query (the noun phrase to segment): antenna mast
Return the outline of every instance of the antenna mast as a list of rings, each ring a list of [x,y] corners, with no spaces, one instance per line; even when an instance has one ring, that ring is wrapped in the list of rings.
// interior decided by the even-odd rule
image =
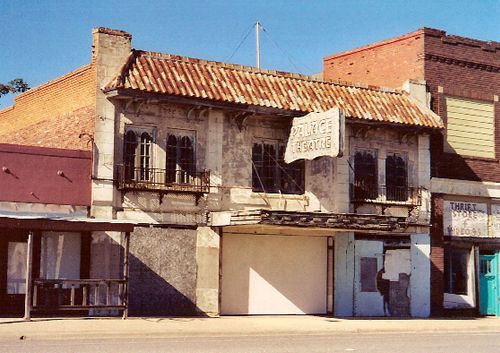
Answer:
[[[259,68],[260,68],[260,36],[259,38],[260,32],[260,23],[258,20],[255,25],[256,29],[256,67]]]

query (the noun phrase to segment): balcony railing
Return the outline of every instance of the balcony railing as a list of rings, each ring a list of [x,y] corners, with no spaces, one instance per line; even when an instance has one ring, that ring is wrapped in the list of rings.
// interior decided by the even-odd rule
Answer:
[[[350,183],[350,195],[351,203],[359,205],[360,204],[368,203],[375,204],[416,207],[421,205],[422,188],[418,187],[387,186],[374,184],[358,183]]]
[[[118,279],[34,279],[33,284],[32,311],[39,311],[77,310],[100,309],[112,309],[125,310],[127,307],[127,285],[126,280]]]
[[[190,172],[179,170],[170,170],[155,168],[130,168],[126,166],[120,165],[116,169],[116,177],[119,189],[138,190],[170,191],[177,192],[208,193],[210,186],[210,171],[194,172]]]

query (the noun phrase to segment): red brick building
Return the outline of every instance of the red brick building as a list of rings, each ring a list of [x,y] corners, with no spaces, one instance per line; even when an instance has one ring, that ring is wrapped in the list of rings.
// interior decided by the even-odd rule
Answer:
[[[446,126],[444,134],[435,134],[431,140],[432,206],[432,252],[431,300],[433,314],[438,315],[454,308],[484,314],[500,314],[498,286],[498,251],[500,247],[499,208],[497,199],[500,195],[500,129],[500,42],[484,41],[451,35],[436,29],[424,28],[411,33],[324,58],[324,78],[399,88],[410,88],[416,84],[425,85],[427,94],[420,94],[419,100],[441,116]],[[404,84],[408,80],[413,80],[413,85]]]

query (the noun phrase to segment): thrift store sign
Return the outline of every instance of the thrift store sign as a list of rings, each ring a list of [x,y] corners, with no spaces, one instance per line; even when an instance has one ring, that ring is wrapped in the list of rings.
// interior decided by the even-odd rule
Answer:
[[[488,216],[487,205],[484,203],[464,202],[458,201],[444,201],[443,221],[444,235],[453,236],[476,237],[488,237]]]
[[[344,141],[345,121],[343,113],[336,107],[325,112],[319,113],[311,113],[303,117],[294,118],[284,157],[286,163],[290,163],[299,159],[312,159],[323,156],[338,157],[342,156],[344,148]]]

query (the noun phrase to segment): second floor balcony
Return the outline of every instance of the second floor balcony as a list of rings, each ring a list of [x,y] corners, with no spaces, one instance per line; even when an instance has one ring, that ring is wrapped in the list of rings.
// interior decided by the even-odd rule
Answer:
[[[210,192],[210,172],[206,170],[200,172],[177,170],[171,170],[155,168],[133,168],[123,165],[117,165],[115,177],[118,185],[118,189],[123,190],[138,190],[149,191],[172,192],[182,192],[202,194]]]
[[[382,206],[383,210],[388,207],[393,206],[400,206],[407,207],[411,209],[421,206],[422,202],[422,187],[396,186],[378,185],[378,184],[354,182],[350,184],[350,199],[356,210],[356,208],[363,204],[377,204]]]

